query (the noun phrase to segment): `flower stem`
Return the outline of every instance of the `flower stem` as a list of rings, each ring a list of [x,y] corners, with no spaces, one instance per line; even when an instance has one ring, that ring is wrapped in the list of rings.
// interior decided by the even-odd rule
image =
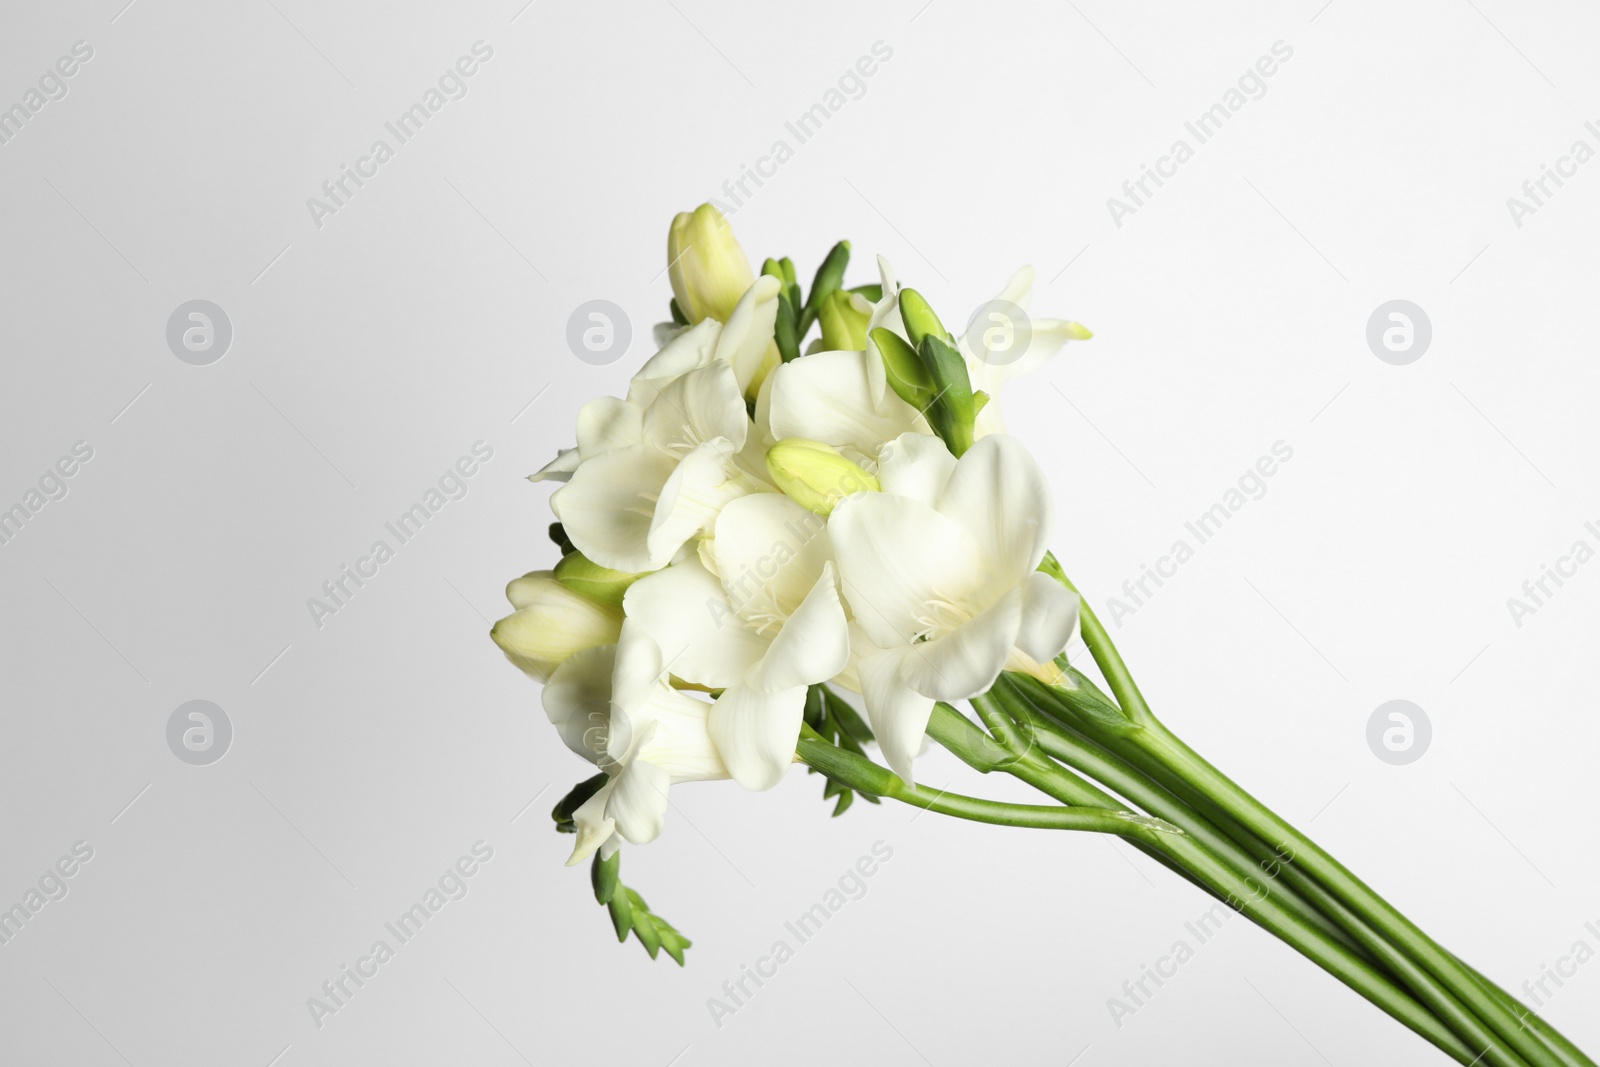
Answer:
[[[934,812],[978,822],[1015,827],[1100,832],[1142,840],[1180,832],[1160,820],[1127,811],[1098,808],[1067,808],[1054,805],[1025,805],[994,801],[907,785],[896,775],[870,760],[830,744],[808,727],[803,727],[797,750],[798,759],[822,773],[856,790],[891,799]]]
[[[1271,892],[1300,919],[1404,985],[1428,1009],[1471,1047],[1493,1055],[1489,1063],[1526,1064],[1440,982],[1374,930],[1359,921],[1337,926],[1335,920],[1311,907],[1302,895],[1278,877],[1293,870],[1294,853],[1279,848],[1257,864],[1241,846],[1123,760],[1061,730],[1053,731],[1047,727],[1037,735],[1044,751],[1075,765],[1153,814],[1172,821],[1230,865],[1265,894]],[[1008,679],[999,680],[996,688],[1010,695],[1015,694]],[[1337,899],[1322,902],[1343,910]],[[1336,913],[1349,920],[1346,909]]]
[[[1439,982],[1505,1045],[1529,1064],[1568,1067],[1596,1067],[1595,1063],[1564,1040],[1540,1039],[1501,998],[1492,994],[1470,970],[1324,850],[1233,782],[1187,745],[1157,719],[1138,690],[1112,639],[1085,604],[1081,606],[1082,634],[1124,714],[1143,729],[1128,733],[1124,738],[1217,805],[1263,843],[1291,850],[1295,862],[1365,925],[1382,934],[1390,944]],[[1047,557],[1047,571],[1076,592],[1052,557]]]

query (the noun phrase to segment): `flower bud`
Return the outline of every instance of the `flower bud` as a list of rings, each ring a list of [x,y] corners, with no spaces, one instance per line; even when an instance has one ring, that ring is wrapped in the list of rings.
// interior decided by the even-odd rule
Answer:
[[[928,407],[934,396],[932,382],[917,352],[904,338],[885,327],[877,327],[871,331],[870,336],[881,357],[887,382],[896,395],[920,412]]]
[[[821,301],[818,314],[818,321],[821,328],[823,351],[863,351],[866,344],[866,328],[871,316],[871,307],[862,299],[844,290],[836,289]],[[866,307],[858,306],[858,300]]]
[[[691,212],[677,214],[670,226],[668,244],[668,272],[677,304],[691,325],[709,317],[723,323],[754,280],[747,257],[734,237],[730,226],[716,208],[707,202]]]
[[[535,571],[513,581],[507,586],[507,597],[517,611],[495,623],[489,634],[511,662],[541,683],[572,654],[592,646],[612,644],[619,639],[623,617],[621,609],[579,594],[556,579],[551,571]]]
[[[565,587],[583,596],[601,603],[620,608],[624,592],[643,574],[618,571],[597,564],[578,552],[574,551],[564,556],[553,571],[553,577]]]
[[[913,347],[920,348],[924,337],[932,335],[941,339],[947,336],[944,327],[927,302],[919,293],[911,289],[902,289],[899,295],[899,308],[908,336]]]
[[[766,452],[766,466],[773,480],[784,493],[808,510],[826,517],[843,497],[861,491],[880,491],[878,479],[827,444],[799,438],[789,438],[778,442]]]

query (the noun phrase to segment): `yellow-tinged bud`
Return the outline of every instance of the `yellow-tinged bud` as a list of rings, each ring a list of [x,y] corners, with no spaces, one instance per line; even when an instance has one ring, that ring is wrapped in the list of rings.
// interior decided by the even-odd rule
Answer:
[[[798,438],[788,438],[778,442],[766,452],[766,466],[775,483],[785,494],[808,510],[826,517],[842,498],[855,492],[880,490],[880,484],[874,476],[842,455],[839,451],[824,443]]]
[[[622,572],[596,564],[579,552],[574,551],[566,555],[557,565],[553,573],[554,578],[569,589],[593,600],[619,608],[627,588],[644,575],[640,573]]]
[[[836,289],[821,301],[818,313],[818,322],[821,328],[823,349],[830,351],[860,351],[866,348],[867,325],[871,318],[872,306],[862,298],[845,290]]]
[[[708,203],[675,217],[669,230],[668,247],[668,273],[678,306],[691,325],[709,317],[722,323],[755,279],[748,259],[733,235],[731,227],[716,208]]]
[[[621,608],[583,596],[556,579],[552,571],[536,571],[514,580],[507,586],[507,597],[517,611],[495,623],[489,634],[511,662],[538,681],[546,681],[555,668],[576,652],[595,646],[615,643],[619,639],[623,617]]]

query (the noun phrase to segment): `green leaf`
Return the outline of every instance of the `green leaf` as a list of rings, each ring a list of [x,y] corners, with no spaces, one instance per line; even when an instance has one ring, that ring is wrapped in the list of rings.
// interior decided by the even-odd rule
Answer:
[[[883,299],[883,288],[880,282],[854,287],[849,291],[863,296],[875,304]]]
[[[620,849],[607,860],[602,860],[597,853],[591,867],[591,882],[597,902],[608,905],[613,898],[619,885]]]
[[[632,893],[625,887],[618,885],[624,891],[615,893],[607,904],[619,942],[625,942],[630,930],[636,928],[631,901]]]
[[[669,304],[669,310],[673,323],[678,326],[688,326],[689,324],[687,317],[683,312],[675,297],[670,299]]]
[[[619,942],[625,942],[630,932],[638,939],[653,960],[663,948],[680,967],[684,965],[684,951],[693,944],[663,918],[651,912],[647,903],[636,891],[620,882],[619,875],[621,854],[619,849],[609,860],[602,860],[597,853],[592,862],[591,877],[597,900],[606,905]]]

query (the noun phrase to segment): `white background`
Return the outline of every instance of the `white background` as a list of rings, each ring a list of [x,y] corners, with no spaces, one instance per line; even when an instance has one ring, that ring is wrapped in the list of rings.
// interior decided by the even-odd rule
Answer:
[[[1505,604],[1599,520],[1594,304],[1600,163],[1587,165],[1519,228],[1505,202],[1600,119],[1594,12],[1575,2],[1021,3],[736,4],[699,0],[574,4],[147,0],[31,5],[8,0],[0,40],[0,106],[10,106],[79,39],[95,54],[0,153],[5,252],[0,268],[0,503],[9,508],[79,439],[95,455],[0,553],[4,729],[0,750],[0,905],[13,904],[77,840],[95,855],[0,953],[0,1059],[9,1064],[626,1064],[855,1063],[1434,1063],[1444,1058],[1267,935],[1236,920],[1119,1029],[1106,1001],[1172,946],[1207,902],[1167,873],[1100,838],[996,830],[864,803],[831,821],[813,776],[752,797],[728,782],[678,790],[664,837],[627,855],[623,876],[694,941],[686,970],[617,943],[546,811],[587,770],[555,741],[529,684],[486,639],[507,578],[553,562],[545,488],[522,479],[567,443],[581,401],[622,388],[665,310],[664,241],[670,216],[722,191],[879,40],[894,54],[733,219],[752,257],[789,254],[808,273],[836,238],[854,241],[853,285],[881,251],[943,310],[976,307],[1023,261],[1040,270],[1035,308],[1097,332],[1005,398],[1011,425],[1053,472],[1059,554],[1098,608],[1281,439],[1294,459],[1116,635],[1154,706],[1171,725],[1452,947],[1515,991],[1600,927],[1594,662],[1600,563],[1588,565],[1518,628]],[[319,1029],[305,1004],[478,839],[495,851],[455,901]],[[348,605],[317,628],[305,604],[479,439],[495,457]],[[717,1028],[706,1004],[880,839],[894,859],[744,1007]],[[305,204],[480,39],[494,57],[320,229]],[[1266,87],[1120,228],[1105,205],[1280,40],[1294,50]],[[566,317],[596,297],[627,308],[636,340],[623,361],[592,368],[566,349]],[[222,705],[236,732],[225,759],[195,768],[167,750],[168,715],[196,697]],[[224,307],[236,336],[221,362],[191,367],[166,347],[167,316],[195,297]],[[1420,762],[1390,767],[1367,749],[1367,717],[1393,697],[1424,707],[1435,736]],[[1434,340],[1412,366],[1381,363],[1364,340],[1373,308],[1399,297],[1426,309]],[[1547,1007],[1580,1046],[1600,1047],[1600,962],[1587,963]],[[1009,796],[933,754],[927,782]]]

